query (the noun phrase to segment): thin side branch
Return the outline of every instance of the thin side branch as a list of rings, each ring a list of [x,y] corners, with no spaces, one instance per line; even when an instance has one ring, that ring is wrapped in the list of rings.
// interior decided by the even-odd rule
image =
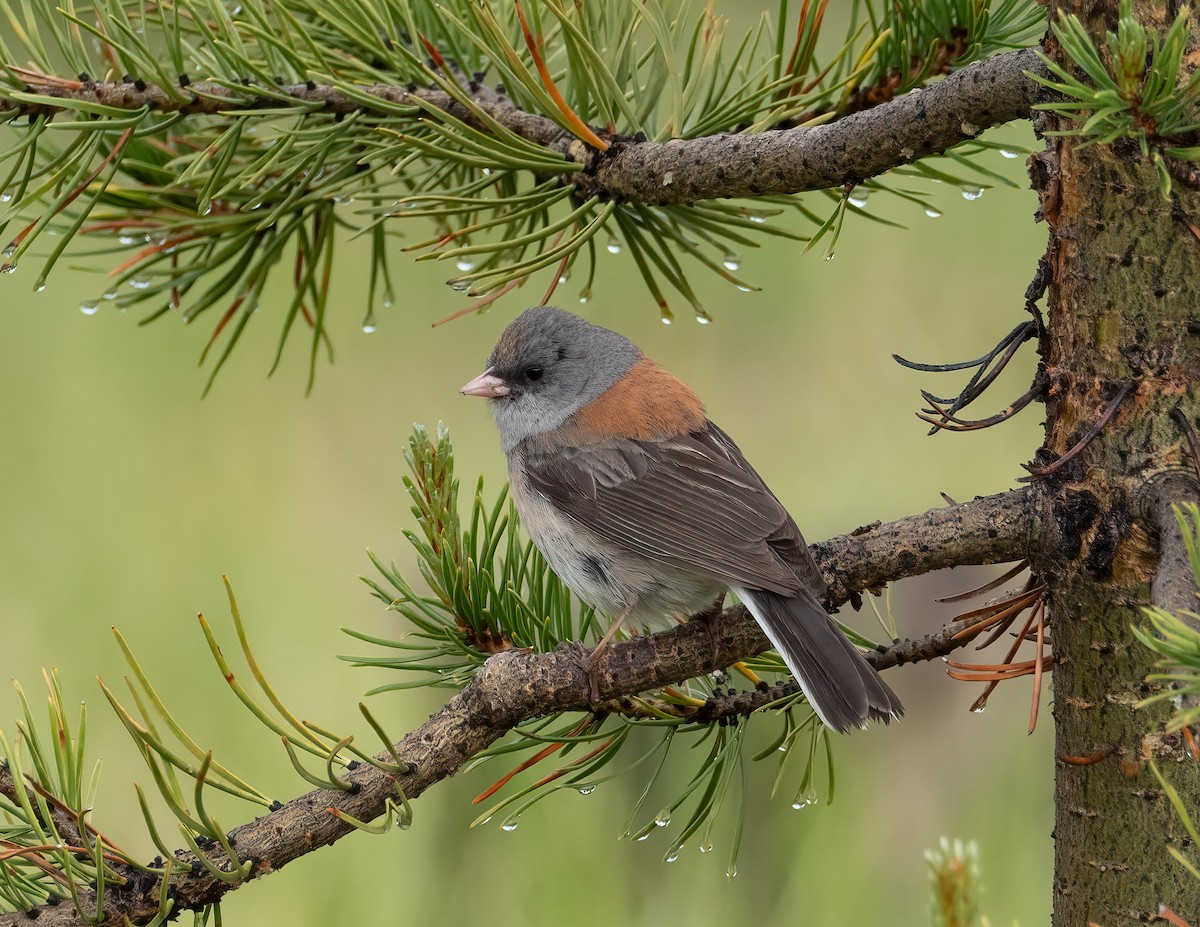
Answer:
[[[591,683],[575,649],[546,653],[506,651],[489,659],[462,692],[453,695],[443,708],[394,747],[411,769],[398,781],[366,763],[347,773],[351,791],[313,791],[228,834],[241,859],[254,861],[254,876],[262,876],[354,831],[331,811],[336,810],[365,822],[380,816],[399,785],[410,800],[457,771],[472,757],[522,722],[556,712],[591,710]],[[1039,495],[1032,487],[940,509],[830,540],[814,548],[837,605],[868,587],[953,565],[1023,560],[1039,542]],[[736,663],[770,646],[751,616],[739,605],[726,610],[718,622],[688,622],[664,632],[610,645],[595,667],[601,699],[613,699],[675,683]],[[107,888],[103,925],[146,922],[158,911],[159,885],[154,877],[132,873],[126,886]],[[176,857],[185,870],[172,878],[176,912],[214,902],[236,885],[221,882],[194,863],[192,854],[177,850]],[[959,623],[916,641],[902,641],[868,658],[880,669],[939,656],[952,650]],[[84,922],[72,905],[61,904],[37,910],[39,927],[81,927]],[[0,927],[15,927],[29,923],[26,913],[0,915]],[[87,911],[96,899],[82,892],[81,904]],[[214,846],[211,858],[221,859]]]
[[[43,793],[50,812],[50,821],[43,820],[42,824],[47,830],[52,829],[64,843],[77,846],[92,846],[93,831],[86,835],[81,834],[76,817],[52,797]],[[21,796],[11,771],[6,764],[0,762],[0,795],[18,808],[21,804]],[[26,783],[25,795],[30,801],[34,803],[34,789]]]
[[[1190,558],[1172,506],[1182,502],[1197,500],[1197,481],[1191,474],[1177,473],[1157,484],[1150,512],[1153,524],[1159,531],[1159,556],[1157,569],[1151,588],[1151,602],[1158,607],[1175,614],[1200,611],[1200,603],[1197,599],[1197,580],[1192,571]]]
[[[277,109],[295,104],[297,111],[341,115],[363,112],[379,116],[394,115],[398,107],[415,107],[424,104],[485,131],[489,126],[447,92],[435,87],[402,87],[385,84],[366,85],[355,89],[361,96],[352,96],[335,87],[310,82],[269,87],[250,85],[233,88],[209,82],[196,82],[170,89],[142,81],[63,80],[55,77],[40,79],[30,76],[30,89],[44,96],[96,104],[134,112],[145,108],[159,113],[214,116],[233,111]],[[584,163],[590,150],[552,120],[518,109],[505,94],[482,82],[470,81],[468,85],[471,98],[483,113],[522,138],[562,154],[570,160]],[[54,113],[52,106],[0,99],[0,113],[13,112],[31,116]],[[377,99],[380,105],[373,107],[363,97]]]
[[[987,128],[1028,116],[1041,88],[1023,72],[1044,72],[1034,49],[1022,49],[975,63],[933,85],[824,125],[750,134],[730,134],[657,143],[616,137],[605,152],[588,146],[548,118],[518,109],[506,95],[480,82],[470,81],[466,87],[476,105],[490,118],[525,139],[557,152],[585,169],[569,177],[582,201],[594,196],[644,204],[679,205],[710,199],[796,193],[854,184],[974,138]],[[431,106],[486,132],[489,126],[442,89],[377,85],[360,87],[354,97],[334,87],[315,84],[233,87],[197,82],[169,89],[142,82],[103,82],[27,75],[30,90],[44,96],[82,101],[130,111],[146,108],[159,112],[215,115],[232,110],[273,109],[288,105],[326,113],[370,112],[394,116],[398,107]],[[33,115],[54,109],[46,105],[0,99],[0,111]],[[379,99],[377,108],[366,100]]]

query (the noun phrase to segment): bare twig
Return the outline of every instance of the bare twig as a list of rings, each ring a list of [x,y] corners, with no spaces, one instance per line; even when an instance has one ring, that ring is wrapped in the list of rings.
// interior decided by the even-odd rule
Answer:
[[[1198,486],[1191,473],[1173,472],[1170,476],[1155,483],[1153,497],[1148,514],[1158,533],[1159,549],[1158,563],[1151,589],[1151,602],[1156,606],[1190,621],[1184,613],[1200,611],[1200,602],[1197,595],[1197,578],[1193,573],[1189,554],[1174,511],[1174,504],[1198,500]]]
[[[1137,381],[1129,380],[1124,383],[1113,398],[1106,406],[1094,424],[1076,444],[1056,460],[1044,467],[1035,469],[1031,468],[1028,476],[1019,478],[1020,481],[1029,482],[1044,479],[1056,472],[1064,465],[1077,457],[1103,430],[1116,413],[1123,401],[1137,385]]]

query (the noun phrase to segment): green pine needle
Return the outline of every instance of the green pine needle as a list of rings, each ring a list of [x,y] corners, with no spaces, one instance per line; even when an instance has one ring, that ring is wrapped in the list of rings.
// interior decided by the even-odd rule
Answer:
[[[281,330],[271,369],[306,328],[310,387],[320,353],[332,354],[326,332],[330,267],[347,235],[371,233],[372,300],[362,326],[371,330],[392,303],[396,230],[410,218],[433,223],[428,256],[454,258],[464,270],[447,281],[457,289],[491,301],[538,274],[555,281],[594,248],[594,237],[621,234],[655,302],[668,317],[667,293],[678,292],[702,321],[709,317],[688,284],[693,262],[747,290],[753,282],[731,273],[727,257],[766,234],[826,238],[823,196],[775,198],[789,214],[777,227],[745,222],[746,206],[721,202],[666,208],[576,200],[569,180],[583,165],[508,128],[483,102],[504,100],[573,134],[693,138],[729,131],[758,132],[792,124],[824,122],[903,93],[984,56],[1036,41],[1040,7],[1031,0],[936,0],[917,3],[855,0],[845,37],[827,42],[816,3],[799,25],[788,3],[739,36],[712,10],[664,0],[604,5],[531,0],[524,6],[540,60],[536,62],[512,4],[416,0],[245,0],[235,7],[215,0],[99,0],[85,5],[7,4],[7,36],[0,40],[0,104],[32,116],[28,127],[11,124],[0,143],[0,227],[18,230],[5,253],[4,271],[39,260],[35,285],[42,286],[64,253],[79,253],[79,241],[98,242],[115,267],[86,312],[105,306],[145,310],[145,322],[175,314],[192,323],[211,308],[202,354],[210,387],[252,319],[266,285],[278,275],[292,276],[295,296],[274,312]],[[155,106],[129,107],[117,92],[100,99],[86,92],[90,81],[123,81],[131,94],[154,93]],[[981,149],[960,152],[948,172],[964,185]],[[1178,31],[1162,46],[1163,68],[1179,57],[1187,33]],[[345,112],[326,111],[327,95],[338,94]],[[873,190],[913,196],[877,178]],[[378,88],[415,89],[403,100]],[[830,239],[837,239],[845,212],[839,208]],[[429,101],[452,99],[453,113]],[[60,236],[44,251],[43,232]]]

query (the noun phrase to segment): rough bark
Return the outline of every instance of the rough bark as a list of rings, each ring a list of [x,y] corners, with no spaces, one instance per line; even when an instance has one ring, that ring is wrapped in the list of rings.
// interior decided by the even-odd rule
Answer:
[[[576,184],[580,198],[593,196],[649,204],[685,204],[707,199],[794,193],[856,183],[972,139],[988,128],[1028,115],[1040,89],[1024,72],[1046,73],[1034,49],[1022,49],[977,62],[939,82],[825,125],[751,134],[727,134],[659,143],[620,138],[602,152],[588,147],[549,118],[520,110],[504,93],[474,80],[465,87],[477,107],[493,120],[524,139],[557,152],[585,170],[564,175],[564,181]],[[227,86],[200,81],[169,89],[140,81],[103,81],[28,77],[30,90],[47,97],[93,103],[129,111],[142,109],[187,115],[215,115],[231,110],[273,109],[294,104],[301,111],[346,114],[358,112],[395,116],[422,107],[431,119],[439,109],[484,131],[492,129],[442,89],[364,84],[354,97],[332,86],[317,84]],[[0,89],[0,113],[55,113],[54,105],[4,99]]]
[[[1189,916],[1200,910],[1200,884],[1169,856],[1164,844],[1185,848],[1186,836],[1149,766],[1153,760],[1184,797],[1200,795],[1200,769],[1177,738],[1161,731],[1172,706],[1139,709],[1136,704],[1153,690],[1144,683],[1154,657],[1132,637],[1130,629],[1149,600],[1158,557],[1157,531],[1162,505],[1195,489],[1192,481],[1174,477],[1192,471],[1185,438],[1171,414],[1178,406],[1193,423],[1199,410],[1200,344],[1195,329],[1195,307],[1200,301],[1200,243],[1159,192],[1153,165],[1132,144],[1082,147],[1072,139],[1052,138],[1030,167],[1049,229],[1048,325],[1041,345],[1049,386],[1045,445],[1035,463],[1044,466],[1074,447],[1118,397],[1124,397],[1112,418],[1084,450],[1046,479],[1050,544],[1033,566],[1049,583],[1055,657],[1056,789],[1054,927],[1124,927],[1156,921],[1160,903]],[[1058,6],[1081,16],[1095,36],[1115,27],[1117,3],[1063,1]],[[1200,209],[1200,196],[1180,188],[1180,207],[1192,216]]]
[[[559,711],[591,711],[591,682],[577,651],[567,649],[549,654],[510,649],[489,659],[470,682],[426,722],[395,745],[395,751],[412,768],[397,779],[366,763],[345,774],[351,791],[314,790],[253,821],[235,828],[228,837],[243,861],[253,860],[252,880],[353,833],[353,827],[332,813],[334,809],[364,822],[380,817],[399,786],[410,799],[458,771],[469,759],[522,722]],[[919,574],[951,564],[1002,562],[1027,558],[1040,540],[1038,490],[1026,489],[979,499],[832,539],[815,550],[836,605],[877,582]],[[670,630],[611,645],[593,666],[602,699],[612,700],[697,676],[761,652],[770,646],[754,619],[740,605],[726,610],[714,621],[690,621]],[[154,876],[128,871],[128,884],[107,887],[103,916],[87,921],[72,904],[45,905],[28,913],[0,914],[0,927],[37,923],[46,927],[109,927],[150,921],[158,911],[160,884]],[[172,876],[176,915],[216,901],[245,882],[222,882],[199,866],[194,855],[184,849],[175,854],[184,870]],[[867,657],[879,669],[933,659],[970,642],[955,636],[964,626],[955,623],[919,640],[900,641]],[[0,764],[0,794],[19,802],[13,776]],[[80,907],[94,913],[96,893],[80,889]],[[211,857],[228,869],[223,852],[212,846]],[[730,712],[755,706],[731,704]],[[71,829],[70,817],[55,822]],[[895,549],[909,552],[897,559]],[[390,763],[390,752],[378,756]]]
[[[973,64],[936,84],[913,91],[879,107],[847,116],[828,125],[749,135],[726,135],[615,147],[600,158],[594,178],[580,180],[581,195],[598,192],[613,198],[648,204],[683,204],[716,197],[740,197],[790,193],[853,184],[976,137],[986,128],[1027,116],[1040,87],[1023,72],[1045,73],[1034,49],[1023,49]]]

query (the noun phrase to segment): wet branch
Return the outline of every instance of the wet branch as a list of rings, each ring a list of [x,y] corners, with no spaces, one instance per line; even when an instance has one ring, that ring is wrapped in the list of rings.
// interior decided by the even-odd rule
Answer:
[[[466,81],[463,88],[486,116],[521,137],[585,166],[583,172],[564,175],[564,181],[576,184],[579,196],[658,205],[685,204],[708,199],[795,193],[856,183],[974,138],[986,129],[1028,115],[1040,89],[1023,72],[1044,70],[1034,49],[1022,49],[975,63],[934,84],[823,125],[749,134],[727,134],[659,143],[616,138],[603,153],[586,145],[550,119],[518,109],[506,95],[479,81]],[[29,91],[44,96],[96,104],[123,110],[204,115],[295,105],[298,111],[347,115],[356,112],[390,116],[440,110],[483,131],[491,131],[486,122],[442,89],[380,85],[360,86],[353,95],[331,86],[312,83],[270,86],[196,82],[168,89],[141,81],[106,82],[23,73]],[[0,99],[0,112],[33,116],[57,111],[49,104]]]
[[[395,747],[411,770],[398,781],[366,763],[346,773],[351,791],[313,791],[256,820],[234,829],[228,837],[242,860],[254,861],[253,877],[264,875],[349,834],[354,829],[330,812],[335,809],[365,822],[380,816],[398,784],[410,799],[457,772],[470,758],[525,721],[556,712],[590,710],[591,686],[577,651],[566,649],[550,653],[507,651],[490,658],[461,692]],[[1025,559],[1040,542],[1040,490],[1032,486],[863,529],[816,545],[813,551],[831,587],[831,604],[841,604],[865,589],[948,566],[1012,561]],[[717,622],[687,622],[667,631],[612,645],[596,665],[601,699],[612,699],[672,684],[730,665],[765,650],[769,644],[752,618],[738,605],[726,610]],[[102,924],[145,923],[158,912],[158,879],[131,871],[126,886],[108,886]],[[175,857],[185,869],[171,878],[176,912],[212,903],[241,883],[223,883],[198,866],[190,852],[178,851]],[[929,659],[954,650],[955,625],[924,638],[899,642],[868,657],[879,669]],[[85,923],[72,904],[62,903],[32,912],[0,915],[0,927],[25,926],[34,915],[40,927],[80,927]],[[11,793],[15,783],[0,769],[0,787]],[[80,893],[84,911],[94,908],[94,895]],[[213,846],[210,858],[223,862],[221,851]]]
[[[594,179],[581,181],[582,194],[598,193],[632,202],[664,205],[689,203],[705,199],[785,194],[854,184],[970,140],[988,128],[1028,116],[1040,89],[1024,72],[1044,72],[1034,49],[1022,49],[972,64],[937,83],[821,126],[747,135],[721,135],[698,139],[615,146],[600,159]]]

